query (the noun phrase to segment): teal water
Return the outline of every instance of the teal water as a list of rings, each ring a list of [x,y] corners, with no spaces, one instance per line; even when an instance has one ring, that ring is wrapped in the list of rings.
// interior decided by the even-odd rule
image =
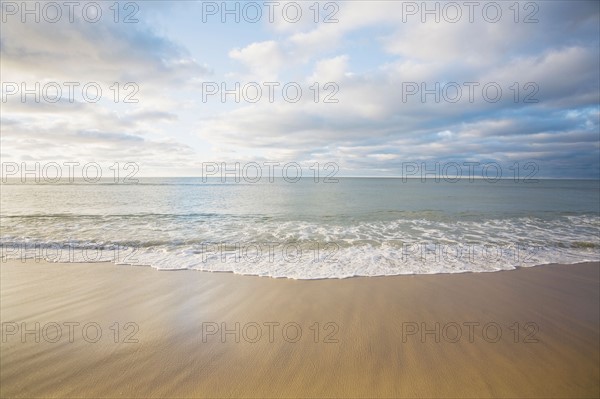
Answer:
[[[381,275],[493,271],[553,262],[575,262],[600,259],[600,186],[597,180],[540,180],[536,182],[465,180],[457,182],[408,180],[384,178],[340,178],[337,183],[315,183],[311,178],[292,183],[279,179],[252,184],[213,180],[203,183],[201,178],[143,178],[136,184],[95,183],[25,184],[15,181],[2,184],[0,217],[2,258],[31,258],[55,261],[111,261],[117,263],[148,265],[160,269],[194,269],[302,279]]]

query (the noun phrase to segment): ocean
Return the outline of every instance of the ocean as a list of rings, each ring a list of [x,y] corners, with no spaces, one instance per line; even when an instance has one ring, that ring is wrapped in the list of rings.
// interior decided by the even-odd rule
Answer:
[[[600,182],[593,180],[540,180],[533,182],[506,180],[462,180],[455,182],[413,179],[377,178],[341,178],[331,183],[304,178],[294,183],[279,179],[254,183],[192,178],[140,178],[138,183],[118,184],[110,181],[36,184],[9,180],[1,185],[0,218],[2,259],[44,260],[54,262],[107,262],[154,267],[159,270],[189,269],[299,279],[344,278],[355,276],[371,276],[499,271],[550,263],[571,263],[600,260]]]

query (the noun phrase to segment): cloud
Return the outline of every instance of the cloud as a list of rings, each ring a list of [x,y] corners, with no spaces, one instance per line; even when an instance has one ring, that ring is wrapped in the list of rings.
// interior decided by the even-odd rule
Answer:
[[[349,57],[346,55],[341,55],[336,57],[317,61],[314,72],[308,79],[308,83],[319,82],[337,82],[344,78],[348,72]]]
[[[16,160],[101,160],[134,159],[161,163],[165,168],[188,156],[193,161],[193,152],[189,146],[177,142],[165,127],[179,120],[179,101],[177,89],[198,78],[210,74],[211,70],[206,64],[198,61],[183,47],[157,32],[148,23],[120,24],[113,22],[111,12],[106,6],[103,10],[106,17],[97,23],[87,23],[77,12],[73,23],[66,17],[55,23],[21,23],[20,18],[9,18],[3,23],[0,50],[3,83],[14,82],[31,90],[35,85],[58,84],[62,89],[62,95],[57,102],[46,101],[44,95],[37,102],[31,94],[23,102],[20,95],[9,96],[2,106],[2,147]],[[102,89],[101,100],[95,103],[84,101],[81,91],[83,86],[91,81]],[[65,82],[77,83],[72,98]],[[129,93],[136,103],[125,102]],[[124,86],[131,81],[136,86]]]
[[[129,25],[112,23],[111,19],[98,23],[20,24],[18,19],[4,24],[0,46],[3,81],[32,82],[94,81],[103,84],[104,96],[98,104],[83,101],[21,102],[17,95],[2,105],[2,152],[20,159],[58,157],[132,157],[167,169],[174,165],[193,169],[199,160],[262,159],[335,161],[352,172],[367,174],[395,174],[403,161],[434,160],[536,160],[548,176],[568,174],[568,169],[584,176],[598,176],[599,145],[600,41],[597,32],[600,19],[599,2],[520,2],[518,24],[509,3],[502,3],[503,19],[493,24],[476,14],[474,22],[447,23],[405,14],[407,2],[340,2],[336,23],[314,23],[305,3],[306,18],[296,25],[279,20],[273,24],[198,24],[195,2],[168,9],[144,4],[146,22]],[[264,95],[256,104],[246,102],[206,103],[202,100],[202,81],[280,81],[274,103]],[[288,81],[299,82],[303,94],[297,103],[284,102],[280,88]],[[124,82],[137,82],[139,103],[122,103]],[[503,92],[496,102],[483,97],[485,84],[496,84]],[[452,102],[445,97],[456,84],[463,94]],[[533,3],[537,23],[523,24],[523,19],[531,9]],[[120,102],[113,101],[111,86],[120,81]],[[419,89],[418,93],[407,95],[408,84]],[[475,82],[472,100],[466,82]],[[422,95],[424,88],[438,92]],[[325,2],[319,3],[322,18]]]
[[[272,41],[259,42],[253,43],[243,48],[238,48],[234,49],[229,52],[230,57],[243,63],[249,70],[252,74],[252,78],[262,82],[265,81],[276,81],[278,77],[278,73],[284,62],[284,55],[276,41]]]

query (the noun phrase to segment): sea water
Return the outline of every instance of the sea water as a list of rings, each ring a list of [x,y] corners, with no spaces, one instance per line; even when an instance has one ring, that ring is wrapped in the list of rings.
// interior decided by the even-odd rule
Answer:
[[[595,180],[540,180],[528,182],[508,180],[461,180],[456,182],[413,179],[377,178],[340,178],[331,183],[305,178],[293,183],[283,179],[265,180],[255,183],[195,178],[142,178],[136,183],[124,184],[105,181],[94,183],[79,181],[56,184],[23,183],[9,180],[1,185],[0,216],[2,259],[29,259],[59,262],[90,262],[107,261],[119,264],[143,265],[162,270],[190,269],[298,279],[336,278],[391,275],[497,271],[550,263],[571,263],[600,260],[600,185]]]

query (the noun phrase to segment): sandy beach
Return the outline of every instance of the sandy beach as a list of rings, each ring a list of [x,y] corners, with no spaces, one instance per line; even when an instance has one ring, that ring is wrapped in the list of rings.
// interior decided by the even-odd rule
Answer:
[[[159,272],[148,267],[118,266],[111,264],[57,264],[12,261],[1,263],[1,397],[516,397],[599,397],[599,320],[599,264],[550,265],[499,272],[300,281],[191,271]]]

